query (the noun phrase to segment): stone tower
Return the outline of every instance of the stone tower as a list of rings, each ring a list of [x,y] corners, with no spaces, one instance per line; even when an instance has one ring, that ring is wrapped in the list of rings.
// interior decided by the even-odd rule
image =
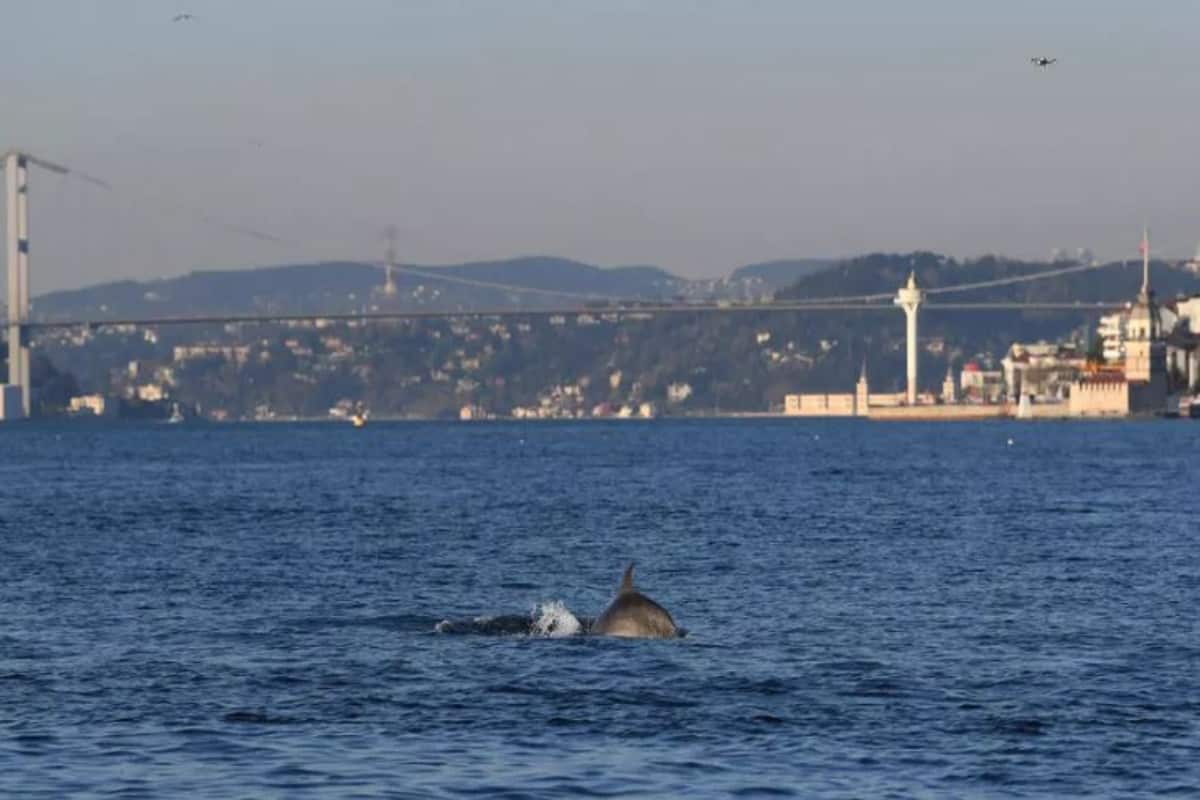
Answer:
[[[1126,329],[1125,377],[1127,382],[1129,414],[1160,414],[1165,412],[1167,401],[1166,345],[1163,335],[1161,317],[1150,283],[1149,244],[1148,231],[1144,231],[1141,247],[1143,258],[1143,282],[1136,300],[1129,311]]]
[[[1165,379],[1166,370],[1165,343],[1163,339],[1160,313],[1150,285],[1150,275],[1148,231],[1144,231],[1141,249],[1143,256],[1143,281],[1136,300],[1130,309],[1126,327],[1126,353],[1125,370],[1127,382],[1152,382],[1157,378]]]

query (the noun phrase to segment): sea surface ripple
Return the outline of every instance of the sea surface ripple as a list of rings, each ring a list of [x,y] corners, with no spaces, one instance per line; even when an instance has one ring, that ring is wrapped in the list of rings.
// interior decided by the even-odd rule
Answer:
[[[176,425],[9,425],[0,437],[0,797],[210,797],[1024,797],[1200,795],[1200,501],[1200,426],[1188,422],[923,424],[723,420],[568,424]],[[673,641],[627,641],[569,634],[604,607],[632,559],[641,589],[672,611],[688,635]]]

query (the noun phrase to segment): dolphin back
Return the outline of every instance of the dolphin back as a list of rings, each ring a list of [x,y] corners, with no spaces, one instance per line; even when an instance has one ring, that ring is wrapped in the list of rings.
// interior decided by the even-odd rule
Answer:
[[[633,581],[634,563],[631,561],[625,572],[618,590],[619,595],[635,591]]]
[[[596,634],[635,638],[673,638],[678,636],[678,629],[668,611],[654,601],[637,591],[633,586],[633,563],[625,571],[617,596],[593,623],[590,630]]]

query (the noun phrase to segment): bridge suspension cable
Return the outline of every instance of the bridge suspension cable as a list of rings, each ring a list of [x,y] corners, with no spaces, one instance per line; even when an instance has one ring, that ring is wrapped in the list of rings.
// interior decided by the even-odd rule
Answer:
[[[1003,286],[1035,281],[1070,274],[1101,269],[1119,264],[1120,262],[1101,265],[1079,264],[1027,274],[970,283],[923,289],[924,295],[929,296],[967,292],[973,290]],[[889,300],[895,296],[893,292],[846,296],[809,298],[801,298],[788,301],[795,304],[816,303],[865,303]]]
[[[199,209],[161,198],[137,193],[85,172],[71,170],[68,175],[128,199],[146,199],[157,210],[165,210],[187,215],[206,225],[259,241],[290,247],[305,247],[306,241],[282,237],[263,230],[222,219]],[[411,266],[394,265],[394,271],[429,280],[519,294],[606,302],[614,306],[631,306],[647,302],[645,298],[632,298],[605,294],[519,285],[444,273],[441,269],[423,269]],[[1098,269],[1113,265],[1074,264],[1069,266],[1034,273],[954,285],[928,288],[924,290],[927,297],[1019,284]],[[791,308],[838,305],[849,306],[891,302],[895,292],[890,292],[788,299],[784,305]],[[357,262],[379,267],[385,266],[374,259]],[[700,304],[691,303],[684,306],[695,307]]]

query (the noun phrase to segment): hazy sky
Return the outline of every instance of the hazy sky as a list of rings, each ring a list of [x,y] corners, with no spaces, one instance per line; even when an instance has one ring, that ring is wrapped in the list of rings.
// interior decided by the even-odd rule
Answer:
[[[16,145],[110,180],[113,193],[42,172],[32,175],[34,293],[117,278],[176,275],[192,269],[342,258],[382,258],[384,226],[396,224],[401,261],[433,264],[548,252],[606,265],[653,263],[687,276],[716,275],[755,260],[925,248],[966,256],[990,252],[1044,258],[1053,247],[1088,246],[1104,257],[1134,256],[1143,219],[1154,229],[1156,253],[1190,256],[1200,238],[1200,47],[1200,5],[1193,0],[1008,0],[988,3],[963,0],[494,0],[75,0],[7,0],[0,29],[0,148]],[[283,239],[267,242],[221,226],[222,220]],[[1028,59],[1041,53],[1061,58],[1052,70],[1036,71]],[[171,23],[184,10],[196,20]]]

